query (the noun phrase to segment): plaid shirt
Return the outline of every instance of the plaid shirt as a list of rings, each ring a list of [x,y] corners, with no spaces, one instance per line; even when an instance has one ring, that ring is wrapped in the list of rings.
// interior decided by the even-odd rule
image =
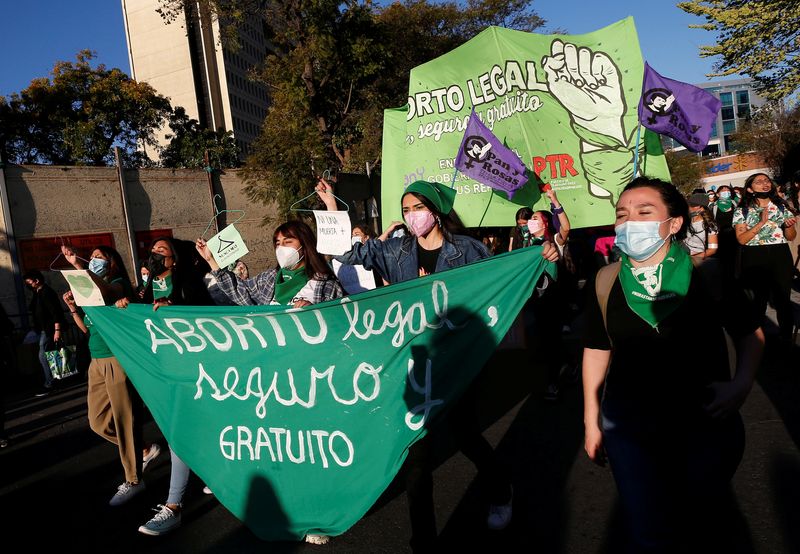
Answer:
[[[233,302],[238,305],[264,305],[275,304],[274,293],[277,269],[270,269],[250,279],[241,280],[234,274],[226,269],[222,269],[211,272],[217,280],[218,288]],[[318,274],[304,286],[292,302],[302,299],[314,304],[343,297],[344,292],[339,282],[335,277]]]

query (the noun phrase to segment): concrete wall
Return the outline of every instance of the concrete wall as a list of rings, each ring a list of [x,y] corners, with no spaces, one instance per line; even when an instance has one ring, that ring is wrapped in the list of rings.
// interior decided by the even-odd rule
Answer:
[[[35,255],[52,260],[59,253],[60,237],[111,232],[115,247],[123,257],[133,280],[134,272],[116,168],[95,167],[17,166],[5,167],[9,204],[20,257]],[[178,239],[194,240],[205,230],[214,212],[206,174],[203,170],[140,169],[124,171],[130,217],[134,232],[167,229]],[[218,207],[245,211],[244,218],[235,224],[250,251],[244,259],[253,275],[275,263],[272,232],[277,223],[274,208],[250,203],[243,191],[244,186],[236,169],[214,177],[214,189],[220,196]],[[20,309],[15,289],[5,223],[0,213],[0,301],[16,324],[20,326]],[[44,278],[59,292],[67,289],[60,273],[47,271]],[[232,222],[242,214],[224,214],[219,218],[220,228]],[[33,245],[25,239],[47,239]],[[270,220],[266,227],[261,225],[266,217]],[[213,226],[205,237],[214,235]],[[37,252],[24,252],[35,247]]]

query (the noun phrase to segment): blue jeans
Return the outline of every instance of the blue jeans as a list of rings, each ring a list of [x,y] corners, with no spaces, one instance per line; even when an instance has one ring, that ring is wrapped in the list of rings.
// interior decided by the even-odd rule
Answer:
[[[604,415],[602,423],[604,445],[618,490],[631,541],[631,552],[668,552],[680,547],[677,543],[689,536],[687,527],[703,520],[703,514],[718,512],[715,507],[723,498],[741,459],[744,447],[744,429],[740,416],[736,414],[722,421],[713,421],[702,415],[697,421],[685,420],[679,423],[611,420]]]
[[[46,332],[42,331],[39,338],[39,360],[44,372],[44,388],[51,388],[53,381],[52,373],[48,364],[45,353],[47,351],[47,347],[50,342],[49,338]]]
[[[190,469],[176,454],[170,447],[171,459],[171,470],[169,491],[166,503],[181,505],[187,486],[190,475]]]

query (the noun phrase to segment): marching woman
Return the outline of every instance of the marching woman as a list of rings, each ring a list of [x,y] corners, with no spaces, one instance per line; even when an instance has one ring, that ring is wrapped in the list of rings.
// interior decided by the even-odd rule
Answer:
[[[602,465],[607,457],[617,486],[631,538],[633,552],[670,552],[700,549],[697,542],[687,545],[677,544],[683,537],[696,542],[699,534],[680,534],[683,525],[702,522],[699,538],[714,540],[708,526],[709,517],[718,513],[729,483],[738,466],[744,447],[744,430],[738,411],[751,389],[763,346],[763,337],[757,318],[744,298],[729,298],[717,305],[680,242],[685,236],[688,219],[688,203],[672,184],[640,176],[625,188],[616,207],[616,244],[622,252],[622,261],[602,268],[589,292],[586,312],[583,363],[585,449],[591,460]],[[737,343],[736,375],[731,378],[724,327]],[[698,341],[697,328],[703,329],[703,341]]]
[[[797,234],[795,226],[797,220],[785,201],[779,195],[776,187],[768,175],[761,173],[752,174],[745,182],[743,198],[732,219],[737,239],[741,246],[741,284],[754,295],[759,312],[763,315],[766,310],[767,302],[771,297],[775,307],[780,331],[780,340],[785,344],[791,344],[793,322],[792,309],[790,298],[793,260],[788,242],[794,240]]]
[[[367,269],[375,269],[390,283],[397,283],[464,265],[488,257],[489,253],[483,244],[458,232],[464,228],[453,208],[456,191],[441,184],[418,180],[407,187],[401,201],[403,219],[413,234],[386,240],[369,240],[362,244],[356,243],[351,251],[336,258],[344,263],[362,265]],[[481,434],[473,402],[477,392],[472,386],[448,415],[449,427],[462,451],[475,464],[486,479],[490,506],[487,523],[491,529],[502,529],[510,523],[512,494],[511,481],[499,465],[492,447]],[[437,534],[433,503],[431,441],[428,435],[411,447],[404,465],[412,531],[411,546],[413,551],[429,551],[434,548]],[[330,211],[336,209],[336,202],[330,186],[321,179],[316,190]],[[542,255],[553,262],[559,255],[551,243],[545,243]]]
[[[71,292],[67,292],[62,296],[77,327],[87,335],[91,361],[88,371],[87,400],[87,413],[91,430],[117,446],[126,478],[108,503],[112,506],[122,505],[146,489],[141,474],[145,468],[160,452],[160,447],[153,443],[143,450],[141,416],[142,408],[139,396],[122,367],[95,328],[89,315],[82,316]],[[131,297],[133,293],[123,260],[116,250],[107,246],[99,246],[93,250],[87,267],[108,305],[121,298]],[[77,269],[84,269],[83,263],[69,246],[62,246],[62,253],[67,261]]]

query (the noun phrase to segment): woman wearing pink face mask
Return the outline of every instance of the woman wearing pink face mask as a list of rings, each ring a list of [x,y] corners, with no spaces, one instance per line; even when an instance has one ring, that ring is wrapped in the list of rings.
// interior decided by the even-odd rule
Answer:
[[[464,265],[491,256],[482,242],[460,234],[463,227],[453,208],[457,191],[442,184],[418,181],[408,186],[401,200],[403,217],[412,235],[383,240],[370,239],[363,243],[354,244],[352,251],[335,258],[343,263],[363,265],[367,269],[376,269],[384,279],[393,284]],[[449,414],[448,424],[461,449],[476,465],[485,482],[490,505],[486,525],[491,529],[499,530],[507,526],[511,518],[511,484],[506,473],[499,467],[492,448],[480,433],[480,427],[475,419],[476,411],[470,399],[475,397],[469,390]],[[430,551],[435,548],[436,527],[433,509],[432,486],[431,434],[411,447],[405,464],[406,482],[412,529],[411,546],[413,551]],[[316,189],[329,210],[336,210],[336,201],[328,184],[322,179]],[[558,260],[558,254],[552,243],[544,242],[542,256],[551,261]]]
[[[570,230],[570,223],[566,213],[557,198],[556,192],[549,188],[545,193],[551,201],[551,211],[542,210],[534,212],[531,208],[525,207],[518,210],[515,217],[517,225],[512,231],[509,251],[519,248],[539,244],[545,241],[552,241],[558,249],[559,254],[563,254]],[[557,216],[558,225],[555,226],[553,215]]]

